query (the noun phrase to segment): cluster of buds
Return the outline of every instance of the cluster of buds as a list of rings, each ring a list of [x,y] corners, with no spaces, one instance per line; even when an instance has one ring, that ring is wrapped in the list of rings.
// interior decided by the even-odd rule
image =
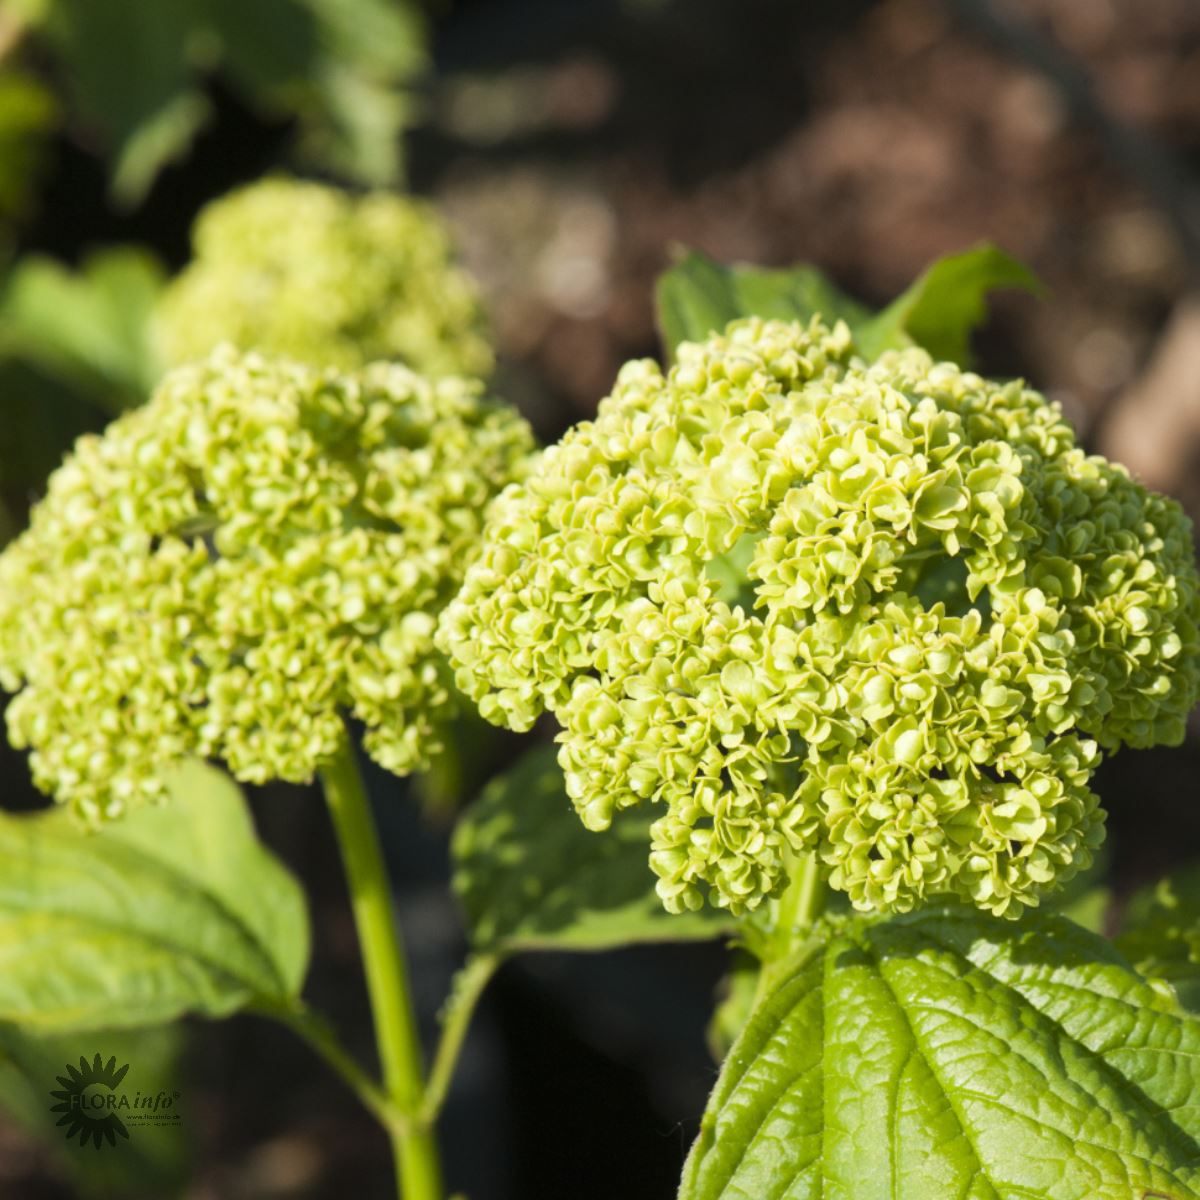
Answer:
[[[484,398],[480,384],[452,377],[431,382],[394,363],[341,372],[226,348],[167,374],[148,404],[121,417],[101,436],[84,437],[54,476],[26,531],[0,555],[0,685],[17,694],[6,709],[10,739],[30,749],[35,782],[94,822],[161,795],[163,769],[189,754],[222,759],[239,779],[304,781],[340,746],[345,712],[364,723],[366,750],[397,774],[421,768],[439,748],[439,731],[455,709],[449,672],[433,641],[437,615],[456,591],[480,538],[483,511],[493,495],[522,472],[534,445],[528,426],[512,409]]]
[[[479,292],[470,274],[454,264],[448,233],[430,207],[417,200],[379,191],[358,197],[320,184],[277,178],[251,185],[213,203],[200,214],[193,233],[195,259],[168,288],[157,313],[155,334],[163,359],[174,366],[203,356],[221,343],[321,365],[356,367],[375,361],[399,361],[426,375],[486,376],[493,362]]]
[[[545,709],[557,716],[568,790],[586,826],[603,831],[619,808],[657,805],[650,857],[664,904],[676,912],[712,901],[741,913],[781,889],[798,854],[815,851],[856,908],[903,912],[924,901],[955,897],[995,913],[1016,915],[1087,865],[1103,834],[1103,813],[1088,783],[1104,751],[1180,740],[1200,682],[1200,600],[1190,524],[1175,502],[1143,489],[1120,467],[1081,451],[1057,407],[1018,382],[996,383],[911,349],[863,362],[846,327],[744,319],[701,344],[684,344],[667,374],[651,361],[628,363],[594,420],[575,427],[494,503],[481,554],[442,619],[438,640],[455,663],[457,684],[492,722],[527,730]]]

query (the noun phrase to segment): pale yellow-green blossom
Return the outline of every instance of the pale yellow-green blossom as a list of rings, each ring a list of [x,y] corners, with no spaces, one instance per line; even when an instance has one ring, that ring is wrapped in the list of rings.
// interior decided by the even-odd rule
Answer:
[[[662,899],[673,911],[700,906],[705,894],[736,911],[750,909],[784,885],[796,856],[814,850],[858,909],[906,910],[923,901],[954,897],[1013,916],[1087,865],[1103,834],[1103,814],[1088,784],[1103,751],[1180,740],[1200,682],[1200,605],[1190,525],[1177,504],[1134,483],[1122,468],[1080,450],[1056,406],[1019,383],[995,383],[911,349],[863,363],[847,329],[750,319],[699,345],[683,345],[668,375],[652,362],[628,363],[594,421],[576,426],[494,504],[481,555],[442,620],[438,639],[453,658],[458,683],[490,720],[524,730],[547,708],[557,716],[568,789],[586,826],[601,831],[621,807],[657,805],[650,858]]]
[[[325,185],[275,177],[236,191],[203,209],[193,230],[194,260],[167,288],[156,315],[154,331],[163,359],[172,365],[202,357],[222,342],[317,364],[354,367],[381,360],[399,361],[424,374],[485,376],[493,364],[479,292],[472,278],[454,263],[448,233],[433,209],[419,200],[376,191],[359,197]]]
[[[148,404],[121,417],[101,436],[85,436],[52,478],[27,530],[0,555],[0,684],[16,693],[6,713],[13,744],[28,748],[37,785],[93,820],[160,795],[162,769],[187,754],[220,758],[244,781],[307,780],[340,743],[345,713],[364,723],[366,750],[386,768],[401,774],[426,764],[454,707],[448,668],[433,643],[437,612],[455,592],[478,542],[485,505],[523,469],[533,445],[527,425],[512,410],[484,398],[478,383],[452,378],[429,382],[401,365],[377,364],[349,374],[224,349],[167,375]]]

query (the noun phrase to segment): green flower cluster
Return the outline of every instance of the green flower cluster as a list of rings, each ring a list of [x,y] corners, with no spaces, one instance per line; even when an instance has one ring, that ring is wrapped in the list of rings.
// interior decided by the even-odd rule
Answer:
[[[166,290],[155,319],[155,334],[162,357],[171,366],[202,357],[226,340],[243,349],[278,354],[321,365],[356,367],[378,360],[399,361],[426,375],[486,376],[493,358],[478,292],[469,274],[453,264],[448,235],[432,209],[418,201],[378,191],[359,197],[319,184],[276,178],[245,187],[211,204],[199,216],[193,234],[195,259]]]
[[[521,474],[533,446],[530,431],[514,411],[481,398],[480,385],[455,378],[430,383],[400,365],[377,364],[351,374],[266,359],[224,347],[206,360],[169,372],[148,404],[117,419],[103,436],[86,436],[52,478],[27,530],[0,555],[0,685],[17,693],[6,713],[12,743],[29,748],[36,783],[94,821],[161,794],[161,768],[186,754],[222,758],[243,781],[304,780],[339,746],[346,711],[366,724],[366,749],[381,765],[400,774],[420,767],[438,750],[439,729],[453,712],[448,668],[433,644],[436,614],[455,592],[479,538],[484,507],[503,486]]]
[[[594,421],[577,426],[494,504],[481,555],[443,616],[438,639],[453,658],[458,683],[490,720],[525,730],[545,708],[557,714],[567,787],[587,827],[605,829],[617,809],[649,801],[666,808],[653,827],[651,862],[668,909],[696,909],[709,888],[716,904],[747,911],[784,885],[796,855],[814,850],[858,909],[900,910],[951,896],[1012,916],[1087,865],[1103,834],[1103,813],[1087,784],[1104,750],[1180,740],[1200,682],[1200,603],[1190,524],[1175,503],[1136,485],[1122,468],[1082,453],[1056,407],[1019,383],[995,383],[910,349],[863,363],[846,328],[749,320],[702,344],[684,345],[666,377],[653,362],[628,363]]]

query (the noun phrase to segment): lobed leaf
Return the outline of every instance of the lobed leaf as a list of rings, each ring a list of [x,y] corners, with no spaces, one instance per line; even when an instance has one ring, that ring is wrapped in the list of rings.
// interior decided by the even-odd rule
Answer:
[[[553,747],[540,747],[527,753],[510,772],[493,780],[460,820],[453,836],[454,886],[466,918],[473,948],[481,953],[504,954],[527,950],[597,950],[638,942],[699,940],[719,936],[735,927],[727,913],[711,908],[674,917],[661,906],[647,860],[651,816],[638,809],[617,813],[611,829],[601,836],[584,828],[568,797]]]
[[[33,364],[52,379],[58,380],[109,414],[141,401],[157,380],[160,369],[152,349],[149,330],[150,317],[164,282],[163,266],[148,251],[132,246],[106,249],[91,256],[76,273],[50,259],[33,255],[22,260],[12,272],[0,301],[0,320],[4,329],[0,347],[7,355]]]
[[[924,347],[934,358],[966,365],[970,360],[969,334],[986,318],[986,297],[991,291],[1013,287],[1035,292],[1041,289],[1038,280],[1027,267],[991,243],[983,243],[961,253],[937,259],[910,287],[875,317],[854,331],[863,356],[871,360],[886,350],[913,343]]]
[[[285,1003],[299,994],[308,959],[308,925],[303,893],[294,879],[258,841],[240,789],[216,769],[191,762],[172,774],[170,803],[138,810],[96,834],[81,828],[66,810],[57,809],[31,816],[0,815],[0,1020],[37,1034],[151,1025],[191,1012],[213,1017],[226,1015],[253,1001]]]
[[[731,320],[752,315],[773,319],[806,321],[819,312],[829,324],[842,318],[854,329],[870,318],[870,310],[842,294],[816,268],[805,266],[784,270],[767,270],[745,266],[722,266],[698,252],[690,252],[659,278],[656,287],[658,321],[665,345],[673,352],[681,341],[698,341],[723,330]]]
[[[727,1058],[686,1167],[679,1200],[1120,1200],[1195,1200],[1200,1191],[1200,1024],[1134,970],[1104,941],[1057,916],[1028,915],[1019,925],[966,912],[937,911],[879,922],[847,921],[801,951],[757,1009]]]
[[[905,292],[878,314],[842,293],[815,268],[806,265],[784,270],[765,270],[744,266],[723,266],[692,251],[659,278],[656,291],[658,319],[664,343],[672,353],[681,341],[698,341],[723,330],[731,320],[747,316],[804,321],[819,313],[828,325],[842,319],[849,326],[864,357],[873,360],[886,350],[921,344],[936,358],[965,363],[969,360],[969,334],[986,318],[986,296],[993,290],[1010,287],[1038,290],[1038,281],[1028,268],[993,245],[986,243],[935,261]]]

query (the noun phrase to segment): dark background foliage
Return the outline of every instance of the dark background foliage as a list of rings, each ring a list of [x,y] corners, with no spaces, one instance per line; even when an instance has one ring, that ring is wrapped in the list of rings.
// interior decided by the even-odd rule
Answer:
[[[1200,7],[1189,0],[466,0],[431,11],[428,65],[404,76],[408,185],[439,203],[489,296],[502,358],[498,388],[518,402],[546,439],[590,413],[625,358],[657,353],[651,285],[679,243],[723,259],[778,265],[810,260],[870,303],[890,299],[933,257],[987,237],[1029,263],[1047,285],[1044,297],[1002,296],[976,350],[988,371],[1025,375],[1062,402],[1090,445],[1125,461],[1200,514],[1200,102]],[[716,945],[525,959],[504,969],[485,1002],[446,1115],[444,1141],[450,1185],[478,1200],[667,1200],[715,1072],[703,1034],[726,954]],[[29,195],[8,207],[0,185],[12,270],[36,252],[75,266],[95,247],[130,242],[152,247],[172,269],[186,261],[189,223],[207,200],[296,158],[320,116],[231,67],[199,72],[190,83],[208,120],[142,188],[111,189],[114,142],[62,107],[38,175],[0,140],[0,180],[16,169]],[[194,1200],[388,1196],[387,1147],[351,1099],[281,1031],[244,1016],[220,1026],[193,1026],[179,1073],[191,1146],[182,1193]],[[270,788],[254,798],[264,835],[310,886],[317,949],[311,989],[365,1056],[370,1044],[353,930],[326,819],[316,794]],[[1186,747],[1117,757],[1097,781],[1111,813],[1112,877],[1118,900],[1200,846],[1197,729]],[[378,774],[372,780],[430,1029],[463,945],[447,890],[446,817],[412,802],[407,784]],[[0,495],[16,527],[70,436],[105,421],[102,410],[64,393],[34,360],[4,351],[0,325]],[[0,1199],[26,1200],[80,1195],[51,1149],[5,1119],[0,1122]],[[38,43],[22,49],[22,71],[69,98],[81,62]],[[22,755],[0,750],[0,800],[14,808],[37,804]],[[127,1181],[103,1195],[160,1199],[173,1185]],[[273,2],[241,0],[271,38]],[[153,72],[145,47],[128,49],[128,72]]]

